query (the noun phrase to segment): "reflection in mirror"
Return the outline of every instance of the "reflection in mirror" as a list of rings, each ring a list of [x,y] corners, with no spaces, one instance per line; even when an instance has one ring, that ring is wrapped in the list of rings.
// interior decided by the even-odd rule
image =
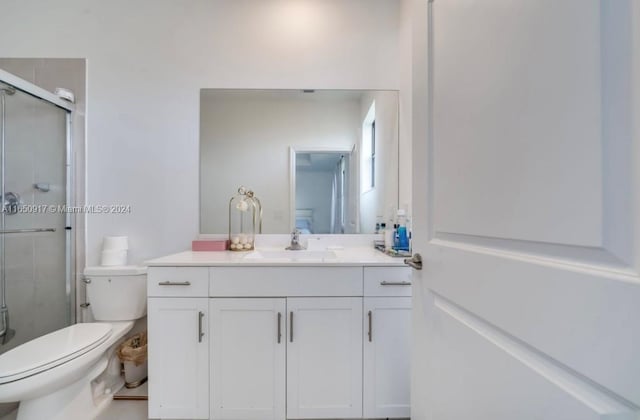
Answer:
[[[240,184],[250,188],[261,198],[263,209],[263,233],[289,233],[296,227],[306,233],[374,233],[377,223],[390,220],[398,205],[398,93],[394,91],[318,90],[234,90],[202,89],[200,102],[200,232],[222,234],[228,232],[228,201]]]
[[[304,234],[332,234],[357,233],[353,226],[349,223],[356,211],[355,200],[351,199],[350,191],[357,187],[352,177],[351,164],[351,150],[337,151],[296,151],[292,151],[292,158],[295,162],[295,176],[293,180],[295,187],[295,199],[291,204],[295,220],[295,228]]]

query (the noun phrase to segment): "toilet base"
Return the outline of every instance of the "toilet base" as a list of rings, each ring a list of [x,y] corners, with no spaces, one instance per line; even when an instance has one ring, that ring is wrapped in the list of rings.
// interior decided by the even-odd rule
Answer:
[[[69,362],[52,369],[10,384],[13,388],[5,389],[7,396],[32,396],[32,398],[21,399],[16,420],[93,420],[111,403],[113,394],[125,384],[120,374],[120,365],[115,352],[119,342],[133,326],[133,321],[112,323],[113,329],[111,337],[101,346]]]
[[[105,357],[99,361],[90,369],[89,373],[80,379],[50,394],[37,398],[29,400],[21,401],[18,410],[17,420],[40,420],[44,419],[53,420],[86,419],[93,419],[102,408],[94,403],[93,395],[91,385],[91,381],[106,369],[109,360]]]

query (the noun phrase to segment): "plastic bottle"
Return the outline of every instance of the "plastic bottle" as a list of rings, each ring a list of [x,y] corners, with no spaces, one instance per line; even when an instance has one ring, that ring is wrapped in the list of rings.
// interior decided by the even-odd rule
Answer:
[[[393,248],[394,242],[394,228],[393,230],[391,223],[387,226],[385,223],[385,227],[383,231],[384,233],[384,242],[385,250],[389,250]]]
[[[406,213],[404,209],[399,209],[397,212],[397,232],[396,236],[397,238],[397,242],[394,247],[397,250],[406,251],[410,250],[408,234],[406,224]]]

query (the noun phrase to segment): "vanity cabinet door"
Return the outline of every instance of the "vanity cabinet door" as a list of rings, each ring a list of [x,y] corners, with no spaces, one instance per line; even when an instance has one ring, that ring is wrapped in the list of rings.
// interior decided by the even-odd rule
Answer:
[[[362,417],[362,298],[343,298],[287,298],[287,320],[288,326],[287,349],[287,417],[291,419],[354,418]]]
[[[210,300],[211,328],[211,419],[233,420],[232,419],[285,420],[286,324],[286,302],[284,298],[216,298]]]
[[[209,335],[207,331],[209,298],[148,298],[148,356],[149,378],[149,418],[190,419],[209,419]]]
[[[364,299],[364,400],[363,409],[365,418],[408,418],[410,414],[410,383],[411,297],[377,297]]]

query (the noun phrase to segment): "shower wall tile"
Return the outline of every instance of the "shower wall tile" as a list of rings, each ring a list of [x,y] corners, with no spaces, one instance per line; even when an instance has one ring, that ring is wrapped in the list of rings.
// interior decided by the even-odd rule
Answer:
[[[34,295],[34,326],[36,334],[41,335],[66,326],[68,313],[66,290],[65,261],[65,233],[63,229],[53,233],[35,235],[34,240],[34,282],[35,286]]]
[[[40,270],[37,274],[35,280],[35,288],[33,310],[33,333],[37,336],[43,335],[55,330],[62,328],[68,325],[67,321],[68,307],[67,300],[64,287],[59,284],[64,282],[64,278],[60,278],[54,270]]]
[[[58,87],[62,87],[72,90],[76,97],[76,105],[79,111],[84,114],[86,99],[86,60],[79,58],[0,58],[0,68],[52,92]]]
[[[15,330],[15,337],[5,345],[0,347],[1,351],[6,351],[20,344],[30,340],[38,336],[35,330],[36,324],[34,315],[35,289],[36,289],[34,277],[33,265],[15,268],[13,267],[6,267],[7,289],[7,305],[9,309],[10,323],[11,328]]]
[[[76,97],[76,104],[81,113],[83,112],[86,100],[85,95],[85,77],[86,65],[84,59],[71,59],[67,58],[57,59],[52,59],[48,58],[39,60],[35,68],[35,84],[43,87],[48,90],[53,92],[56,87],[60,87],[72,90]]]
[[[36,75],[36,59],[31,59],[27,60],[20,58],[0,58],[0,68],[13,74],[19,77],[32,83],[35,83]]]
[[[13,192],[19,194],[22,200],[26,204],[33,204],[33,188],[30,181],[33,179],[33,156],[26,153],[13,153],[7,152],[10,162],[8,161],[6,165],[6,172],[7,174],[5,179],[6,191]]]
[[[5,261],[8,268],[19,268],[32,267],[34,264],[34,237],[31,235],[10,234],[5,236]]]
[[[36,264],[35,273],[46,272],[56,269],[55,274],[63,279],[61,285],[64,290],[65,254],[66,254],[65,241],[66,232],[63,229],[52,233],[46,233],[34,235],[34,249],[33,253]]]

